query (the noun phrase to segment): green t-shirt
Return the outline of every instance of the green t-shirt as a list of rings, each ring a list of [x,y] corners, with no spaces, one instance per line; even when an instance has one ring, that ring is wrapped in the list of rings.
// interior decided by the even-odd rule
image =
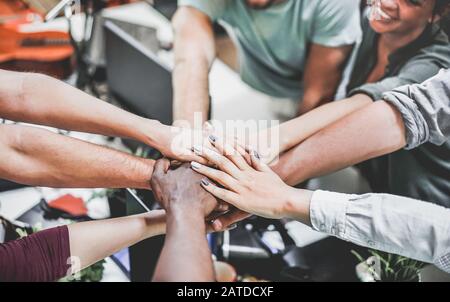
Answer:
[[[283,98],[300,98],[302,94],[302,81],[309,44],[313,43],[329,47],[336,47],[355,44],[361,38],[359,5],[360,1],[354,0],[287,0],[263,10],[254,9],[248,6],[244,0],[178,0],[179,6],[191,6],[208,15],[212,21],[220,21],[231,27],[238,40],[240,58],[240,71],[242,79],[252,87],[271,96]]]

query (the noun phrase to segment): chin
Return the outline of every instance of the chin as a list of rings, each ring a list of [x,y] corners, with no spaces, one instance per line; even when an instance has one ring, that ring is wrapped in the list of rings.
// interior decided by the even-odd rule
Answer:
[[[371,20],[370,23],[371,28],[376,32],[380,34],[391,32],[395,31],[397,27],[396,28],[395,22],[389,21]]]

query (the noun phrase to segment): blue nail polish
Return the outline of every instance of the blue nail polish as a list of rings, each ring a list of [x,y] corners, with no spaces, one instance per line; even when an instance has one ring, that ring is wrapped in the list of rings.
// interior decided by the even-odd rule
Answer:
[[[207,186],[211,183],[206,179],[202,179],[201,182],[204,186]]]
[[[209,138],[210,142],[214,144],[217,140],[217,137],[213,135],[209,135]]]

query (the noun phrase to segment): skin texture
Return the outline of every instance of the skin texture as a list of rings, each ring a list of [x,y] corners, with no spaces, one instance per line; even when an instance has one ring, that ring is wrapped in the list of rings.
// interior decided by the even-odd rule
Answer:
[[[173,74],[174,92],[174,125],[192,127],[201,127],[202,123],[206,121],[210,107],[209,102],[209,89],[208,74],[211,66],[216,56],[212,23],[207,15],[194,8],[188,7],[180,7],[174,17],[172,22],[175,34],[174,50],[175,54],[175,66]],[[352,49],[352,45],[341,47],[331,48],[311,43],[304,74],[304,97],[298,110],[299,114],[303,114],[320,105],[332,100],[341,79],[343,68]],[[248,5],[258,8],[264,7],[273,1],[247,1]],[[201,118],[200,124],[194,125],[194,116],[197,112]]]
[[[206,239],[205,217],[209,215],[217,206],[217,200],[210,194],[203,190],[200,185],[202,177],[194,173],[186,164],[174,170],[167,170],[169,166],[169,160],[163,159],[157,162],[151,184],[155,197],[167,211],[167,233],[163,249],[158,262],[154,276],[152,281],[188,281],[192,282],[199,281],[215,281],[211,254]]]

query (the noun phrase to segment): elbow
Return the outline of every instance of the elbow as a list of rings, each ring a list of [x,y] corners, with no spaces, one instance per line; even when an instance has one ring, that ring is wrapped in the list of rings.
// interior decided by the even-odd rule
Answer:
[[[406,131],[404,122],[402,117],[399,111],[395,107],[388,103],[383,101],[377,101],[370,105],[369,110],[371,110],[373,115],[376,116],[379,121],[384,121],[380,124],[384,129],[386,131],[380,131],[384,137],[384,141],[386,142],[386,153],[394,152],[405,147],[406,145]]]
[[[175,59],[175,66],[182,64],[188,63],[196,64],[193,66],[198,66],[198,64],[209,66],[211,65],[216,55],[213,27],[211,21],[207,15],[193,8],[185,7],[181,7],[176,13],[172,21],[172,25],[175,37],[174,41]]]

